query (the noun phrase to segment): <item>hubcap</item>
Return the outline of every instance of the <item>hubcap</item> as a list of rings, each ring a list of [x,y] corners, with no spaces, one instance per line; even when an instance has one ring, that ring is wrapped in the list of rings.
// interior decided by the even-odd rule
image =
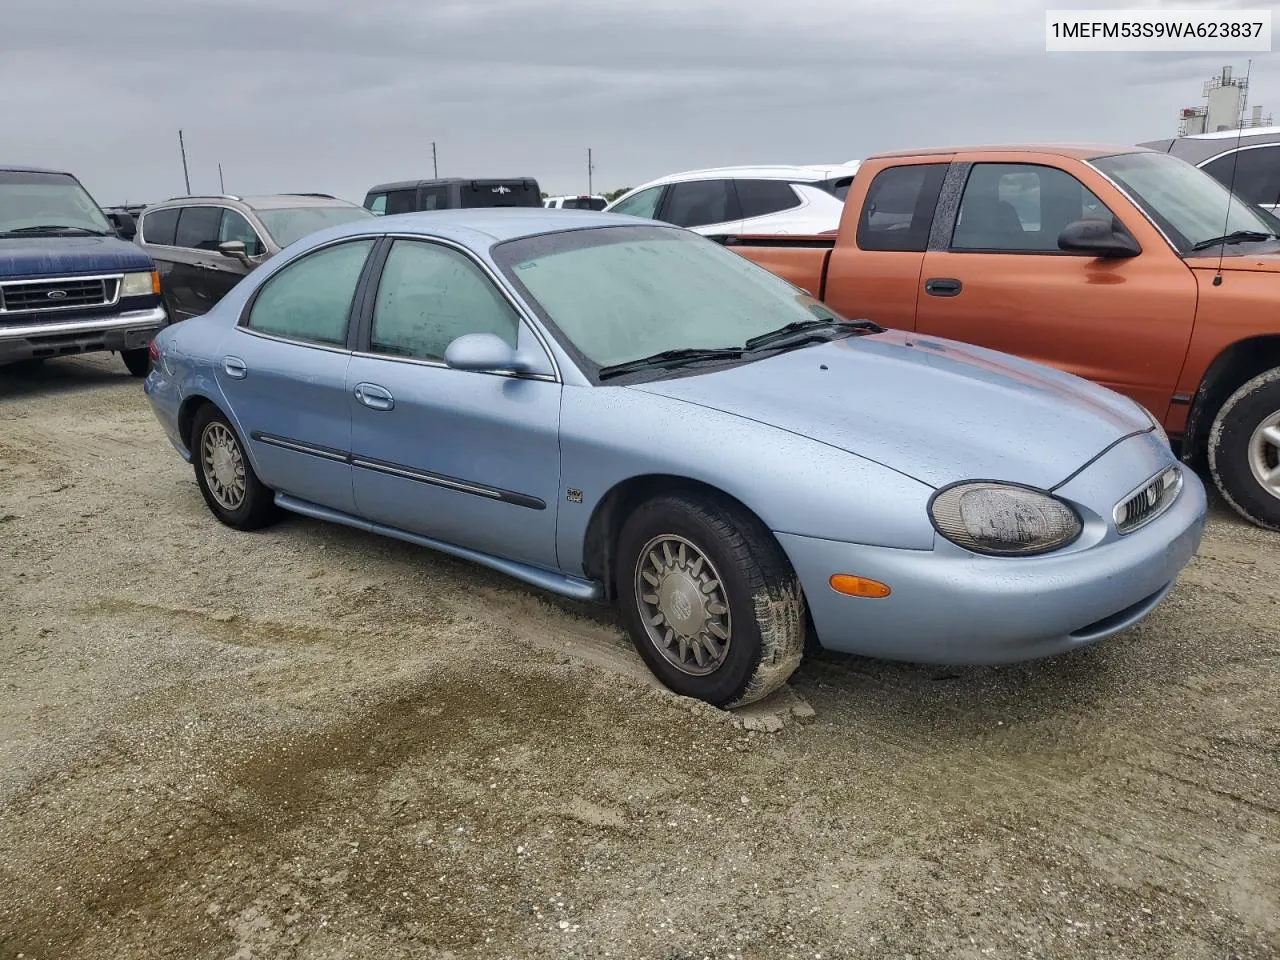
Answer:
[[[720,576],[710,561],[691,541],[669,534],[653,538],[642,551],[636,565],[634,591],[648,638],[663,657],[681,672],[695,676],[709,675],[719,669],[728,654],[731,637],[731,618]]]
[[[1255,478],[1265,491],[1280,499],[1280,410],[1263,420],[1255,430],[1249,443],[1249,458],[1251,470]]]
[[[230,511],[236,510],[243,502],[246,491],[245,466],[240,446],[233,433],[223,423],[213,422],[206,427],[202,435],[201,448],[203,473],[210,492],[219,505]]]

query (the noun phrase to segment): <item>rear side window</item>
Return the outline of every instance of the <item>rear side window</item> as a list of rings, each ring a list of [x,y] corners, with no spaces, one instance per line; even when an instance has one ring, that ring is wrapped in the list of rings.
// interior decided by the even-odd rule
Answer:
[[[450,207],[449,198],[449,187],[445,186],[424,187],[421,192],[421,210],[447,209]]]
[[[222,208],[207,206],[190,206],[182,208],[177,221],[175,245],[181,247],[204,250],[217,250],[222,213]]]
[[[800,205],[801,200],[789,183],[779,180],[737,180],[736,185],[742,219],[764,216],[794,208]]]
[[[859,218],[856,238],[859,249],[882,251],[921,252],[926,251],[936,205],[948,163],[903,165],[882,170],[872,181]]]
[[[678,182],[671,186],[660,217],[664,221],[683,227],[697,227],[740,219],[736,214],[736,201],[731,191],[732,182],[724,179]]]
[[[142,225],[142,235],[144,243],[174,246],[179,210],[178,208],[160,210],[144,214]]]
[[[285,266],[266,281],[256,296],[246,324],[250,329],[276,336],[320,344],[344,345],[347,338],[347,327],[355,292],[363,267],[374,240],[365,239],[335,245],[307,255]]]
[[[1225,185],[1232,185],[1234,168],[1234,193],[1252,203],[1264,206],[1280,205],[1280,144],[1239,150],[1220,157],[1204,165],[1203,170]]]
[[[390,191],[386,196],[385,215],[393,215],[417,211],[416,194],[416,189]]]

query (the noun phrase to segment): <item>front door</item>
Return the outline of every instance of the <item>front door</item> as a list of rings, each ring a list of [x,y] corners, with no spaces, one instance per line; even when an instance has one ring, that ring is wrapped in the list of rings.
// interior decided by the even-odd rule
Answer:
[[[243,438],[249,444],[254,466],[264,484],[276,491],[349,514],[355,511],[349,460],[351,428],[346,382],[349,362],[348,335],[358,281],[375,240],[357,239],[323,247],[288,264],[264,283],[250,301],[245,318],[223,342],[214,369]]]
[[[558,436],[561,385],[551,377],[520,377],[450,369],[442,362],[449,343],[463,334],[490,333],[521,349],[542,349],[509,302],[475,260],[455,248],[428,241],[397,239],[391,247],[377,288],[366,346],[353,357],[346,376],[352,423],[352,464],[358,513],[371,520],[489,554],[555,569],[555,532],[560,470]]]
[[[1108,259],[1060,252],[1056,238],[1068,223],[1082,219],[1109,219],[1114,215],[1104,202],[1067,171],[1032,163],[974,163],[969,173],[948,247],[925,253],[917,300],[917,331],[1002,351],[1062,369],[1128,395],[1162,420],[1166,414],[1190,338],[1196,303],[1196,285],[1191,273],[1167,245],[1147,242],[1137,257]]]

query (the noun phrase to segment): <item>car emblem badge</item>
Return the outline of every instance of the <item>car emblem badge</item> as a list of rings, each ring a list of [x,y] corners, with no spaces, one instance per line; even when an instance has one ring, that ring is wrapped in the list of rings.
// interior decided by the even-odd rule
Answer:
[[[684,620],[691,616],[693,612],[693,603],[684,591],[677,591],[672,594],[671,602],[672,604],[672,611],[678,619]]]
[[[568,488],[567,490],[566,499],[572,503],[583,503],[583,493],[580,489],[574,488]]]
[[[67,295],[66,291],[59,289],[51,290],[46,293],[46,297],[49,299],[59,300],[64,299]]]
[[[495,188],[494,187],[492,192],[502,194],[511,193],[510,189],[504,186],[499,186]]]

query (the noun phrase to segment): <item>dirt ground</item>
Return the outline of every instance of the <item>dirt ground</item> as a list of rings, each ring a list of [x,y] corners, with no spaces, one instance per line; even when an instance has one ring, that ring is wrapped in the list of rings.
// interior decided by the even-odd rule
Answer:
[[[1249,527],[1217,503],[1205,543],[1170,598],[1138,628],[1066,658],[1010,668],[934,669],[825,655],[804,664],[778,701],[743,719],[657,691],[609,614],[557,601],[468,563],[301,517],[250,535],[217,524],[118,358],[107,355],[0,372],[0,958],[649,958],[1253,958],[1280,957],[1280,537]]]

